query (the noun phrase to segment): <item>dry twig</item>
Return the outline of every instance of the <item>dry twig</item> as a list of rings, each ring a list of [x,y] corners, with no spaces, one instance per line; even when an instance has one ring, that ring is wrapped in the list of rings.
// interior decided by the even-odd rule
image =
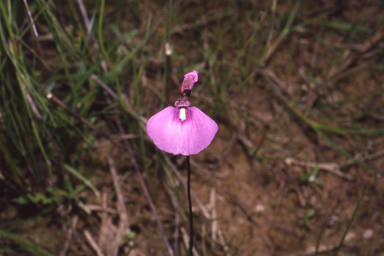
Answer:
[[[255,220],[248,208],[245,205],[245,204],[238,199],[227,190],[205,170],[195,161],[191,159],[191,164],[199,170],[204,176],[207,180],[208,180],[218,189],[234,203],[240,208],[247,217],[247,220],[259,227],[260,227],[259,223]]]
[[[284,161],[288,166],[292,165],[296,165],[301,166],[313,168],[319,168],[320,170],[324,170],[329,172],[339,177],[346,179],[350,181],[353,181],[354,179],[351,175],[341,172],[340,167],[338,164],[334,163],[318,163],[306,161],[300,161],[295,159],[291,157],[287,157]]]
[[[129,232],[129,228],[128,215],[125,206],[123,196],[120,187],[118,183],[118,176],[112,159],[109,155],[108,162],[110,167],[110,171],[117,198],[117,203],[116,201],[118,216],[119,214],[119,222],[118,227],[115,227],[112,222],[112,218],[108,216],[107,211],[103,211],[101,215],[102,220],[99,233],[99,242],[98,244],[107,256],[117,256],[118,254],[119,247],[125,243],[122,239]],[[102,198],[102,208],[107,210],[107,193],[104,187]]]
[[[28,4],[26,0],[23,0],[26,8],[27,10],[28,16],[32,26],[34,32],[34,36],[37,37],[39,36],[35,25],[30,11]]]
[[[118,211],[114,209],[110,208],[104,207],[97,205],[90,204],[86,204],[85,207],[89,209],[91,211],[97,211],[104,212],[112,214],[118,214]]]
[[[188,247],[189,241],[189,236],[186,231],[184,227],[181,227],[180,229],[182,234],[183,240],[186,248]],[[197,252],[196,248],[194,247],[192,251],[194,256],[199,256],[199,254]]]
[[[168,156],[165,156],[165,158],[167,162],[180,181],[186,190],[187,186],[186,182],[184,179],[181,174],[175,166],[170,160]],[[209,219],[210,217],[210,215],[208,211],[194,192],[195,191],[191,190],[191,196],[192,196],[194,200],[202,211],[203,214],[205,218]],[[193,161],[192,159],[191,161]]]
[[[216,201],[216,192],[214,188],[211,188],[210,197],[210,205],[212,209],[211,210],[212,219],[211,230],[211,240],[212,238],[211,245],[212,249],[216,248],[215,247],[215,243],[213,242],[217,240],[218,221],[217,220]]]
[[[384,155],[384,150],[382,150],[380,151],[369,155],[361,156],[355,156],[354,158],[358,160],[364,162],[362,161],[372,160],[376,158],[380,157]],[[341,167],[345,167],[350,165],[355,164],[356,161],[354,159],[350,159],[341,164]]]
[[[94,251],[96,252],[97,256],[104,256],[104,255],[99,247],[88,230],[86,228],[83,232],[84,235],[87,240]]]
[[[114,166],[114,162],[110,156],[108,158],[108,162],[110,166],[110,170],[113,181],[113,182],[117,197],[117,209],[119,213],[120,222],[119,227],[119,231],[120,235],[123,235],[129,228],[128,215],[125,207],[124,200],[120,187],[118,183],[118,176],[116,170]]]
[[[70,243],[72,239],[73,230],[75,230],[77,225],[78,219],[78,215],[74,215],[72,219],[72,225],[70,229],[68,231],[66,240],[64,244],[64,246],[60,254],[60,256],[64,256],[66,255],[70,245]]]

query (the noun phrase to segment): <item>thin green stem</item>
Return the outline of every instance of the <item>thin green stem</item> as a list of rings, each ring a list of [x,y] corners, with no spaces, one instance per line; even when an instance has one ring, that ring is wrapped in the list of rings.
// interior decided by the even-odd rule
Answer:
[[[4,18],[5,24],[9,33],[12,43],[14,40],[14,35],[12,29],[10,25],[9,19],[7,13],[7,11],[4,5],[3,1],[0,1],[0,8],[2,12]],[[0,19],[0,23],[1,25],[1,21]],[[5,44],[4,47],[6,47]]]
[[[98,36],[99,46],[101,51],[109,65],[111,69],[111,71],[115,79],[116,85],[117,90],[119,98],[119,102],[124,106],[123,102],[121,88],[117,73],[113,64],[104,46],[103,35],[102,31],[103,25],[103,19],[105,7],[105,0],[101,0],[100,11],[99,15],[98,28]]]
[[[317,238],[316,250],[314,256],[317,256],[319,251],[320,242],[322,234],[325,221],[326,213],[327,213],[328,205],[327,206],[322,217],[320,229],[318,239]]]
[[[275,30],[275,26],[276,8],[276,0],[273,0],[271,10],[271,16],[272,14],[270,30],[268,35],[267,42],[264,49],[261,59],[259,63],[259,66],[263,66],[265,64],[266,56],[267,58],[267,53],[269,49],[271,46],[272,37],[273,37]]]
[[[352,223],[359,207],[365,190],[365,185],[361,193],[361,194],[354,211],[351,219],[348,224],[347,228],[344,233],[339,245],[336,249],[334,255],[334,256],[338,256],[337,255],[342,245]]]

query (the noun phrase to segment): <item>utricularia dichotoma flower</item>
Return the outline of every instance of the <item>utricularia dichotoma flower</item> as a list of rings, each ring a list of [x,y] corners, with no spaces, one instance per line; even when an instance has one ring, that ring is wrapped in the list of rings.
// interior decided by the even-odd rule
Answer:
[[[217,124],[209,117],[196,107],[190,107],[191,103],[188,101],[187,96],[190,96],[194,83],[198,81],[198,71],[192,71],[185,75],[180,91],[180,98],[174,103],[175,107],[169,106],[153,116],[148,120],[147,127],[148,134],[157,146],[160,149],[169,153],[175,154],[188,155],[196,154],[203,150],[210,144],[218,130]]]

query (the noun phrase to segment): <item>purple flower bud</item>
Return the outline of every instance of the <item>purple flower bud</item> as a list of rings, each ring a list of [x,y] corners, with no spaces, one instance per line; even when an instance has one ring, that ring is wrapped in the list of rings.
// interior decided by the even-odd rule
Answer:
[[[194,70],[193,71],[188,73],[184,75],[184,79],[182,84],[182,88],[184,88],[184,90],[191,91],[193,87],[194,83],[198,81],[198,72]]]

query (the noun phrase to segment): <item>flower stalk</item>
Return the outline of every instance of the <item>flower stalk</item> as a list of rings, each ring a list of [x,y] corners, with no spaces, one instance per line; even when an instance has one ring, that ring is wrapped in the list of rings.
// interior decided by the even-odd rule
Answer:
[[[189,255],[192,256],[193,242],[194,233],[193,230],[193,220],[192,211],[191,192],[190,183],[191,177],[190,179],[191,174],[190,167],[190,159],[188,155],[186,159],[187,163],[188,178],[187,183],[188,196],[189,208],[189,213],[190,231],[190,238],[189,251]]]

